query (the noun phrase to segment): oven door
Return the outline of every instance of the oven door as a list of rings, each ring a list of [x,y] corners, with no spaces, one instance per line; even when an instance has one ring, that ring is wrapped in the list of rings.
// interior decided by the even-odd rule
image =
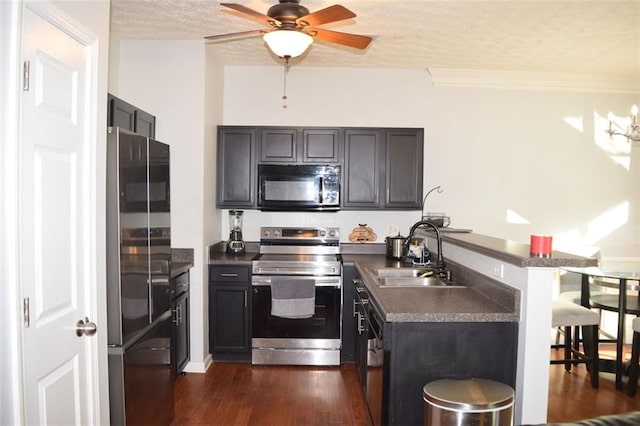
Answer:
[[[284,276],[268,276],[252,275],[252,337],[255,342],[264,339],[277,339],[294,340],[305,339],[340,340],[341,288],[341,276],[308,277]],[[315,283],[315,312],[312,317],[291,319],[272,315],[272,301],[271,282],[276,279],[295,281],[313,279]]]

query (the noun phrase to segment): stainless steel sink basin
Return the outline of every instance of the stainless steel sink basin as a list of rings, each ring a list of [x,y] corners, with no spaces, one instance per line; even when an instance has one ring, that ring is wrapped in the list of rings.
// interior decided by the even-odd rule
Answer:
[[[465,288],[466,286],[453,281],[447,281],[439,277],[434,275],[432,270],[419,268],[382,268],[384,269],[373,270],[372,275],[375,280],[378,287],[385,288],[420,287],[429,288],[427,287]]]
[[[427,277],[433,274],[433,270],[421,268],[385,268],[381,269],[373,270],[373,272],[377,277],[382,278],[396,278],[400,277],[404,278]]]

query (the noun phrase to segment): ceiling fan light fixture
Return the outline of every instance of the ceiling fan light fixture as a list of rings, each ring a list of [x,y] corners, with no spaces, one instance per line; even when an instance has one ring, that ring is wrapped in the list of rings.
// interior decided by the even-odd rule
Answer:
[[[286,30],[280,29],[264,34],[263,38],[273,53],[280,57],[297,57],[304,53],[313,41],[313,37],[298,30]]]

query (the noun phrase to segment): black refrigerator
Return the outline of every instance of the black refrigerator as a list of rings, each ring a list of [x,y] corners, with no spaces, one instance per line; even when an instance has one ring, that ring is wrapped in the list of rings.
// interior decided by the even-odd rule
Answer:
[[[170,424],[173,418],[173,391],[175,376],[170,278],[171,258],[169,146],[165,144],[120,128],[108,128],[107,147],[107,303],[110,416],[112,425],[153,424]]]

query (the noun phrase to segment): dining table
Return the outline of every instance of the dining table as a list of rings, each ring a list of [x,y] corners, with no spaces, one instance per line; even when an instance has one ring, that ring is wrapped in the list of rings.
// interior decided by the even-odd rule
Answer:
[[[626,327],[625,317],[629,313],[637,314],[638,310],[634,308],[633,312],[629,312],[629,292],[635,292],[638,298],[632,305],[640,307],[640,261],[616,260],[601,260],[597,266],[587,267],[564,267],[560,269],[581,275],[581,305],[590,308],[598,308],[617,312],[616,356],[614,360],[601,359],[600,370],[615,373],[615,384],[617,389],[623,389],[622,377],[624,373],[624,339]],[[607,304],[607,306],[598,303],[595,296],[591,296],[591,285],[610,288],[617,292],[617,304]]]

